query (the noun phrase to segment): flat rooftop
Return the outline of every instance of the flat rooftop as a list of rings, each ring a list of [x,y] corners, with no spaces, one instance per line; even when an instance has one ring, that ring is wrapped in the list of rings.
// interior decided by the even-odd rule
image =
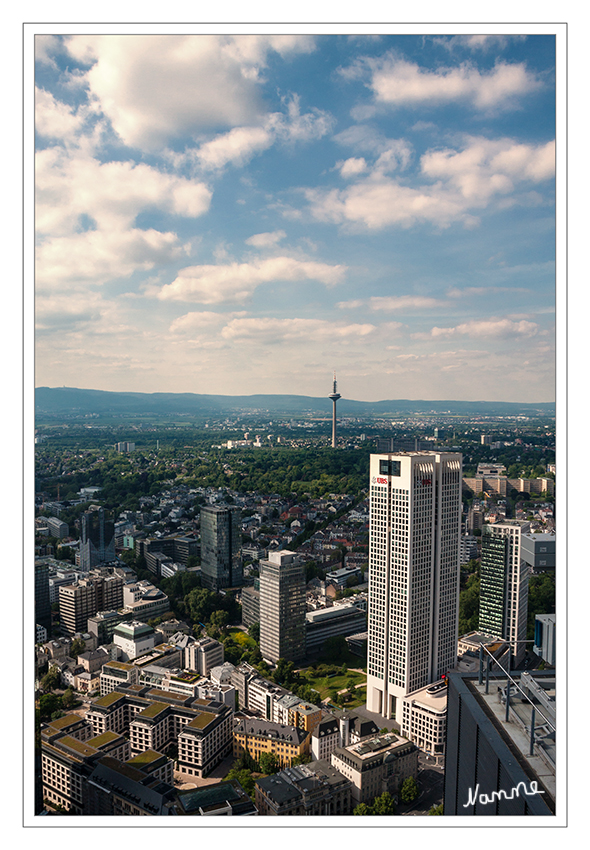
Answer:
[[[541,704],[535,705],[535,741],[534,754],[530,756],[530,731],[533,706],[527,701],[523,701],[519,692],[513,687],[511,691],[509,722],[505,720],[506,707],[501,698],[507,684],[507,678],[494,675],[489,684],[489,693],[485,695],[485,681],[479,686],[477,678],[466,680],[469,688],[483,705],[496,727],[513,751],[517,751],[520,761],[524,761],[555,800],[556,790],[555,767],[556,753],[555,730],[550,727],[555,725],[551,713]],[[555,677],[534,678],[536,682],[541,683],[547,699],[554,704],[555,696]],[[518,682],[518,674],[511,673],[512,678]]]

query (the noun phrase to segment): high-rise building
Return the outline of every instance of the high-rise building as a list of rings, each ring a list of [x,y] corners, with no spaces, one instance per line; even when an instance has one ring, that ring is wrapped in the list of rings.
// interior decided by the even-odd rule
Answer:
[[[122,577],[114,575],[101,575],[100,569],[88,574],[87,578],[81,579],[72,585],[60,586],[59,591],[59,600],[60,622],[63,628],[69,634],[87,631],[88,619],[92,617],[99,611],[117,610],[122,607],[124,599],[124,582]]]
[[[81,515],[80,566],[82,570],[89,570],[101,564],[115,559],[115,547],[114,524],[102,507],[95,506]]]
[[[260,649],[264,659],[273,663],[282,658],[288,661],[300,661],[306,654],[306,597],[305,564],[291,551],[270,552],[268,559],[259,562],[260,578]]]
[[[43,627],[47,632],[51,632],[51,606],[49,584],[49,563],[43,559],[36,559],[35,564],[35,624]]]
[[[530,523],[521,521],[511,520],[485,526],[482,537],[480,600],[479,617],[479,631],[490,636],[507,640],[510,644],[514,663],[518,665],[524,657],[527,626],[529,566],[522,557],[521,548],[521,536],[530,530]]]
[[[458,631],[459,559],[461,510],[462,455],[458,453],[410,452],[371,455],[370,464],[370,505],[367,708],[401,724],[403,696],[438,680],[456,664]]]
[[[242,570],[240,550],[240,510],[229,506],[206,506],[201,509],[200,517],[201,539],[201,583],[210,590],[217,591],[223,588],[236,587],[242,583]]]

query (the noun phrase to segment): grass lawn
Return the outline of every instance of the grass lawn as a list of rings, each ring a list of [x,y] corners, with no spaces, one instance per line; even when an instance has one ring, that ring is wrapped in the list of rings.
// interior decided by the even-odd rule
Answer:
[[[309,678],[305,675],[305,681],[320,694],[319,699],[322,700],[328,698],[333,690],[339,691],[347,687],[347,681],[353,678],[355,685],[366,684],[366,674],[349,671],[347,673],[329,677],[324,676],[320,677]],[[353,708],[366,702],[366,688],[355,688],[352,692],[354,697],[342,707]]]
[[[243,648],[253,648],[257,645],[255,641],[245,632],[239,629],[230,627],[227,631],[229,635],[231,635],[232,639]]]

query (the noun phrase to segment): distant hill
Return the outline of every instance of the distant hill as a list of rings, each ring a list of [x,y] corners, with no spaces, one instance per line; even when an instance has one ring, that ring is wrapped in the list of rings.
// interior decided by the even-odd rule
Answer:
[[[243,412],[263,412],[292,415],[310,413],[331,415],[332,406],[327,396],[318,398],[309,396],[260,394],[245,396],[230,396],[187,393],[149,393],[117,392],[61,387],[56,388],[40,387],[35,390],[36,414],[54,415],[95,414],[108,416],[151,415],[164,416],[183,415],[205,416]],[[338,403],[338,416],[389,415],[440,413],[469,416],[542,415],[555,416],[555,402],[532,404],[517,402],[402,400],[386,400],[375,402],[365,402],[342,398]]]

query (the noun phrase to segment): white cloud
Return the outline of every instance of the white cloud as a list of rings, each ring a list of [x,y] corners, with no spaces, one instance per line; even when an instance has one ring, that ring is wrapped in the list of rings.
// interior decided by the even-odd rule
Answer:
[[[147,209],[159,209],[186,217],[197,217],[207,212],[212,194],[205,184],[161,172],[143,163],[121,162],[102,163],[91,157],[76,153],[70,155],[59,148],[51,148],[38,152],[36,160],[36,221],[39,232],[56,235],[75,232],[79,227],[79,217],[83,215],[91,217],[100,229],[123,229],[132,225],[139,213]]]
[[[511,193],[519,181],[543,181],[553,176],[555,167],[555,145],[553,141],[539,146],[519,144],[509,139],[492,140],[479,137],[469,139],[466,147],[462,151],[448,150],[427,152],[421,159],[421,170],[427,177],[445,180],[451,186],[457,189],[464,198],[477,204],[486,202],[493,195]]]
[[[52,94],[43,89],[35,88],[35,129],[38,134],[43,137],[68,141],[78,132],[83,123],[79,114],[68,105],[55,99]]]
[[[337,168],[339,168],[341,175],[346,178],[357,175],[366,171],[367,169],[367,164],[364,158],[357,158],[353,157],[341,162],[337,163]]]
[[[440,227],[446,227],[459,220],[468,228],[479,223],[473,212],[504,196],[506,204],[530,203],[529,194],[518,195],[518,190],[527,183],[541,181],[552,176],[554,167],[554,142],[537,146],[519,144],[509,139],[491,140],[483,138],[468,138],[462,150],[428,151],[421,159],[421,174],[435,182],[412,187],[393,180],[377,167],[369,176],[342,190],[304,189],[313,216],[321,220],[353,224],[375,229],[391,226],[408,227],[421,222],[430,222]]]
[[[73,235],[53,238],[39,245],[36,252],[36,283],[38,287],[74,287],[89,284],[101,284],[111,279],[128,277],[138,270],[148,271],[158,264],[166,264],[185,255],[175,233],[164,233],[154,230],[129,229],[120,231],[112,230],[93,230]]]
[[[341,309],[358,309],[364,306],[373,311],[380,312],[429,309],[443,307],[445,302],[431,297],[421,296],[403,295],[405,296],[374,296],[365,300],[353,300],[345,302],[340,302],[336,305]]]
[[[183,315],[174,320],[170,326],[171,333],[190,334],[197,333],[214,329],[222,325],[227,319],[226,315],[210,311],[194,311]]]
[[[376,182],[368,180],[351,186],[342,191],[305,190],[305,196],[310,203],[312,215],[320,220],[354,224],[373,229],[380,229],[387,226],[398,226],[407,227],[426,220],[444,228],[452,222],[463,218],[465,214],[464,204],[456,197],[439,189],[428,187],[414,188],[403,186],[388,178]]]
[[[285,55],[313,50],[313,40],[307,37],[278,36],[156,35],[91,35],[70,37],[66,42],[70,54],[79,61],[91,65],[83,78],[93,98],[97,99],[116,132],[125,144],[143,149],[155,150],[170,140],[187,134],[196,135],[208,130],[257,125],[265,112],[258,85],[261,71],[271,50]]]
[[[260,248],[269,247],[276,244],[287,236],[285,230],[278,230],[276,231],[256,234],[245,240],[245,243],[254,247]]]
[[[434,327],[429,334],[435,338],[465,335],[474,338],[499,338],[522,337],[532,337],[538,333],[538,324],[524,320],[518,321],[512,321],[508,319],[491,319],[489,320],[475,320],[449,328]]]
[[[499,35],[501,34],[489,35],[475,34],[473,35],[463,35],[451,37],[432,38],[433,42],[447,49],[451,52],[457,47],[475,51],[486,52],[490,50],[503,50],[509,45],[511,41],[517,40],[522,41],[526,39],[526,35]]]
[[[341,265],[331,265],[284,256],[280,256],[247,263],[232,263],[225,265],[205,265],[188,267],[180,271],[174,281],[161,289],[157,296],[162,300],[194,301],[207,304],[221,303],[225,301],[243,301],[249,297],[260,284],[276,281],[290,281],[317,280],[329,286],[339,283],[345,274],[346,267]]]
[[[251,159],[255,154],[265,150],[272,145],[274,140],[272,134],[263,127],[241,127],[233,129],[227,133],[219,136],[204,144],[194,152],[194,158],[203,169],[219,169],[230,163],[234,165],[242,165]]]
[[[541,82],[522,65],[498,62],[491,71],[481,72],[472,64],[463,64],[459,67],[441,68],[432,71],[421,68],[418,64],[394,57],[388,56],[382,59],[370,62],[373,71],[370,85],[377,102],[394,107],[413,106],[425,104],[442,105],[454,102],[468,102],[475,108],[485,110],[512,107],[518,98],[539,88]]]
[[[266,343],[273,343],[298,340],[322,341],[329,337],[332,342],[353,339],[357,340],[372,335],[377,329],[373,324],[345,324],[316,319],[304,319],[300,318],[288,319],[264,318],[237,318],[231,320],[221,331],[222,337],[228,340],[252,341]]]
[[[304,142],[320,138],[328,133],[333,125],[333,119],[327,112],[315,109],[301,116],[299,105],[299,98],[295,95],[287,102],[287,115],[277,112],[269,114],[256,125],[236,127],[209,140],[201,143],[199,147],[192,147],[180,153],[173,151],[166,151],[167,158],[178,168],[187,165],[207,171],[223,169],[226,165],[243,166],[255,156],[278,142],[289,143]]]

